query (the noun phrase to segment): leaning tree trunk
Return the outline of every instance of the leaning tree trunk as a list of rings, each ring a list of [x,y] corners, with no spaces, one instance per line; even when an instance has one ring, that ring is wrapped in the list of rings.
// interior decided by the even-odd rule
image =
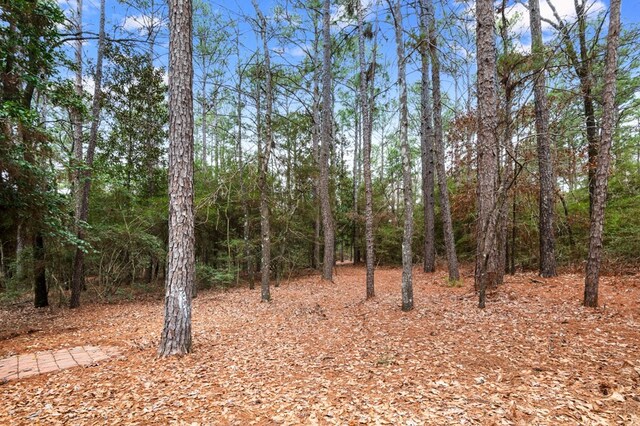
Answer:
[[[460,280],[458,263],[455,245],[455,237],[452,220],[447,182],[445,163],[445,150],[442,120],[442,103],[440,83],[440,63],[438,54],[435,21],[435,13],[432,0],[423,0],[428,20],[429,42],[429,46],[431,55],[432,71],[433,101],[434,131],[435,136],[434,140],[435,146],[436,168],[440,196],[441,218],[442,216],[444,239],[448,266],[449,280],[453,282]]]
[[[600,266],[602,255],[604,222],[607,193],[611,146],[616,122],[616,106],[615,102],[618,48],[620,29],[620,0],[611,0],[609,30],[606,50],[603,98],[603,111],[601,137],[599,149],[599,155],[596,173],[595,188],[590,224],[589,252],[587,261],[583,304],[588,307],[598,307],[598,290]]]
[[[259,175],[260,202],[261,230],[262,259],[261,264],[261,300],[267,302],[271,300],[270,291],[271,246],[270,235],[270,221],[268,177],[268,168],[272,144],[272,99],[273,95],[271,70],[270,63],[270,56],[266,34],[266,20],[261,11],[256,1],[254,0],[253,4],[260,22],[260,31],[263,44],[264,56],[264,71],[266,75],[265,82],[265,118],[264,141],[262,149],[259,149],[260,177]]]
[[[105,44],[105,0],[101,0],[100,5],[99,31],[96,64],[94,79],[94,91],[92,105],[92,118],[88,145],[86,155],[85,166],[81,173],[82,178],[80,183],[81,191],[78,209],[79,219],[82,222],[87,222],[89,211],[89,199],[91,187],[92,169],[98,137],[98,130],[100,122],[100,118],[102,98],[102,90],[101,90],[103,71],[103,60]],[[85,288],[85,267],[84,250],[77,246],[75,251],[73,267],[73,283],[72,288],[77,288],[81,289]],[[82,225],[77,228],[77,239],[83,242],[86,236]],[[77,297],[77,306],[74,302],[74,308],[80,305],[80,291],[72,295]]]
[[[329,189],[329,160],[333,138],[332,97],[331,50],[331,21],[330,0],[324,0],[323,11],[323,40],[322,89],[322,113],[320,164],[319,192],[321,203],[321,210],[324,240],[323,269],[322,277],[326,280],[332,281],[335,258],[334,248],[335,244],[335,228]]]
[[[74,150],[74,181],[73,181],[75,204],[75,230],[76,234],[81,234],[83,225],[81,220],[82,212],[83,184],[83,171],[84,165],[82,119],[82,114],[79,108],[72,107],[73,136]],[[75,48],[75,81],[74,90],[79,102],[81,101],[83,92],[82,81],[83,66],[82,61],[82,41],[81,37],[82,31],[82,18],[83,0],[77,0],[77,4],[75,30],[79,36]],[[74,259],[72,277],[70,303],[70,308],[76,308],[80,306],[80,299],[81,293],[84,287],[84,279],[83,262],[79,263],[77,255]]]
[[[497,273],[496,269],[497,257],[496,249],[497,193],[498,168],[497,117],[496,68],[495,24],[493,0],[478,0],[476,4],[477,32],[477,54],[478,142],[477,169],[478,181],[477,206],[478,210],[475,285],[479,293],[479,307],[484,308],[486,289],[496,285]]]
[[[534,67],[537,74],[534,83],[535,107],[535,118],[539,171],[539,236],[540,276],[545,277],[556,276],[555,242],[554,229],[554,177],[549,130],[544,57],[544,48],[542,36],[539,0],[529,0],[530,19],[532,43],[532,51],[534,58]]]
[[[402,282],[402,311],[408,311],[413,309],[412,264],[413,208],[413,202],[410,149],[408,141],[408,118],[406,72],[406,61],[403,34],[404,32],[402,19],[401,0],[397,0],[393,9],[398,67],[398,82],[400,113],[399,134],[403,172],[404,229],[402,247],[402,261],[403,265]]]
[[[191,352],[191,303],[195,275],[193,181],[194,148],[193,131],[194,125],[193,114],[192,11],[192,0],[169,0],[169,24],[170,34],[169,57],[169,234],[164,321],[164,327],[158,352],[160,356],[167,356]]]
[[[362,0],[359,0],[357,5],[358,31],[358,53],[360,69],[360,80],[359,95],[361,108],[362,118],[363,154],[363,166],[365,193],[365,247],[366,253],[365,257],[366,267],[366,298],[369,299],[375,297],[374,278],[374,248],[373,215],[372,180],[371,165],[371,138],[372,116],[370,113],[371,107],[369,103],[367,88],[367,84],[373,84],[373,77],[375,70],[375,57],[372,58],[372,66],[370,76],[367,72],[367,65],[365,59],[364,11]]]
[[[424,223],[424,257],[423,268],[424,272],[435,272],[435,221],[434,176],[435,172],[434,155],[434,136],[431,79],[429,71],[430,65],[428,21],[427,17],[429,5],[425,2],[419,6],[421,40],[420,44],[421,66],[421,128],[420,132],[421,146],[422,180]]]

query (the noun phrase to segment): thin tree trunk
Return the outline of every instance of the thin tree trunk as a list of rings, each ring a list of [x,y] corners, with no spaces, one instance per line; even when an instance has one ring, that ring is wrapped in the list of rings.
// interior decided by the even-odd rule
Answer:
[[[201,120],[202,146],[201,159],[203,169],[207,164],[207,124],[206,122],[207,112],[206,91],[206,71],[202,71],[205,75],[203,75],[202,88],[201,113],[202,115]],[[203,70],[205,69],[203,63]]]
[[[565,44],[565,49],[569,59],[580,82],[580,89],[582,94],[584,118],[586,127],[588,163],[587,161],[590,214],[593,207],[599,146],[598,132],[593,93],[594,80],[593,75],[593,62],[596,52],[595,47],[588,51],[586,38],[587,32],[587,9],[584,1],[575,0],[574,4],[577,20],[579,52],[579,57],[573,45],[574,40],[571,36],[570,29],[563,20],[551,0],[546,0],[556,20],[556,24],[550,23],[560,34]]]
[[[421,143],[422,187],[424,222],[424,257],[423,268],[424,272],[435,272],[435,201],[434,192],[435,186],[434,139],[432,90],[431,86],[430,65],[429,38],[429,28],[428,17],[431,5],[426,1],[422,1],[419,6],[420,26],[421,37],[420,44],[421,66],[421,129],[420,133]]]
[[[392,10],[394,21],[398,67],[398,84],[400,113],[399,126],[399,137],[401,148],[403,183],[404,221],[404,229],[402,245],[402,262],[403,266],[402,279],[402,311],[409,311],[413,309],[412,264],[413,208],[413,201],[411,167],[411,157],[408,139],[408,118],[406,72],[406,61],[403,34],[403,20],[400,0],[398,0]]]
[[[78,212],[80,221],[85,223],[88,219],[89,209],[89,199],[91,187],[92,169],[98,137],[98,130],[100,122],[100,118],[102,98],[102,92],[103,60],[105,44],[105,0],[101,0],[100,6],[99,30],[95,73],[94,78],[94,89],[92,105],[92,118],[88,145],[86,155],[85,166],[81,173],[82,178],[79,184],[81,188],[81,198]],[[72,288],[84,289],[86,285],[85,282],[85,271],[84,250],[77,246],[74,254],[73,273],[73,283]],[[82,225],[77,228],[77,239],[84,242],[85,233]],[[80,291],[74,294],[72,290],[72,302],[77,303],[73,299],[75,295],[78,299],[76,308],[80,303]]]
[[[191,0],[169,0],[169,26],[170,30],[169,63],[169,235],[164,318],[164,326],[158,352],[160,356],[166,356],[184,354],[191,351],[191,301],[195,279],[193,180],[194,146],[193,135],[193,119],[192,4]]]
[[[236,110],[237,118],[237,148],[238,162],[241,178],[240,182],[241,186],[240,190],[242,195],[243,232],[243,245],[245,265],[248,276],[250,289],[254,289],[253,264],[249,240],[250,234],[249,212],[248,201],[248,195],[245,181],[246,177],[245,175],[247,170],[244,163],[242,143],[243,136],[242,121],[242,112],[243,108],[242,101],[242,79],[243,73],[240,64],[240,57],[238,54],[238,74]]]
[[[360,140],[364,126],[362,120],[360,119],[362,106],[358,96],[356,95],[354,112],[355,120],[354,156],[353,161],[353,186],[352,190],[353,204],[352,235],[353,261],[354,265],[360,263],[360,255],[358,242],[359,238],[358,233],[358,222],[359,210],[358,206],[359,168]]]
[[[478,116],[478,171],[478,210],[475,285],[479,293],[479,307],[484,309],[485,303],[486,289],[496,285],[496,272],[497,255],[496,251],[497,191],[498,162],[497,125],[496,61],[494,8],[492,0],[478,0],[476,4],[477,32],[477,74]]]
[[[25,229],[22,219],[18,223],[16,233],[16,264],[15,275],[19,281],[24,278],[24,258],[23,260],[25,245]]]
[[[511,152],[513,132],[513,122],[512,117],[514,90],[516,83],[513,82],[511,68],[505,67],[500,76],[500,83],[504,92],[504,107],[502,119],[503,135],[501,145],[498,149],[499,161],[498,170],[502,172],[502,181],[510,179],[513,172],[512,154]],[[498,284],[502,284],[507,267],[509,205],[506,201],[500,204],[497,228],[496,282]],[[500,33],[503,45],[503,54],[508,55],[510,50],[509,41],[509,30],[508,21],[506,15],[506,0],[502,0],[501,15]]]
[[[435,137],[434,141],[435,145],[436,169],[440,196],[441,218],[442,216],[444,238],[448,267],[449,280],[454,282],[460,280],[458,262],[455,244],[455,237],[452,220],[445,164],[445,152],[444,135],[442,121],[442,103],[440,77],[440,63],[438,54],[437,41],[435,22],[435,13],[432,0],[423,0],[426,6],[427,12],[429,36],[429,46],[431,55],[432,69],[433,103],[434,129]]]
[[[48,297],[48,292],[46,280],[45,254],[44,243],[42,232],[38,230],[36,233],[34,240],[34,263],[35,261],[34,269],[35,273],[34,300],[34,306],[37,308],[49,306]]]
[[[362,0],[358,0],[358,54],[360,69],[360,81],[359,96],[361,105],[363,137],[363,165],[365,192],[365,238],[366,242],[365,247],[366,252],[365,256],[366,268],[366,298],[369,299],[375,297],[374,274],[375,265],[374,242],[373,215],[372,179],[371,164],[371,151],[372,121],[373,117],[371,113],[372,107],[369,103],[367,88],[368,84],[374,85],[375,63],[375,56],[372,57],[371,72],[367,74],[367,67],[365,56],[364,15]]]
[[[321,202],[319,198],[319,194],[320,178],[319,174],[320,158],[319,142],[321,130],[320,105],[320,90],[319,86],[320,72],[320,67],[318,59],[319,53],[319,31],[317,22],[314,18],[314,59],[313,97],[312,114],[313,121],[312,134],[312,150],[314,170],[313,189],[313,198],[315,203],[313,253],[313,268],[320,269],[321,262],[320,258],[321,246],[320,238],[321,228]]]
[[[320,169],[319,192],[321,203],[321,209],[324,239],[323,268],[322,278],[332,282],[335,259],[335,227],[329,188],[329,174],[330,166],[329,161],[333,139],[332,97],[331,42],[331,21],[330,0],[324,0],[323,9],[323,40],[322,89],[322,126],[320,158]]]
[[[590,223],[589,246],[589,253],[587,261],[583,305],[589,307],[598,307],[598,291],[600,268],[602,256],[604,223],[611,147],[616,123],[616,106],[615,102],[617,75],[617,63],[620,28],[620,0],[611,0],[610,7],[610,18],[606,49],[603,100],[603,111],[601,137],[598,156],[598,161],[595,178],[595,189]]]
[[[73,183],[75,204],[75,230],[77,236],[82,234],[82,225],[83,176],[84,162],[83,143],[82,114],[79,108],[73,107],[72,110],[73,134],[74,152],[74,179]],[[70,308],[76,308],[80,306],[80,299],[81,293],[84,287],[84,275],[82,253],[79,257],[77,252],[82,250],[76,247],[76,256],[74,257],[71,288],[70,304]],[[79,37],[75,47],[75,82],[74,89],[80,103],[83,93],[82,80],[83,74],[82,53],[82,41]],[[77,0],[76,18],[75,27],[77,34],[82,34],[82,16],[83,0]]]
[[[265,89],[265,126],[263,147],[259,151],[260,174],[259,178],[260,198],[261,234],[262,250],[261,273],[261,301],[266,302],[271,300],[270,291],[271,246],[270,235],[270,218],[269,203],[268,170],[270,155],[272,147],[272,99],[273,95],[271,70],[270,63],[270,54],[266,32],[266,20],[260,10],[256,0],[253,0],[253,4],[259,19],[260,32],[263,45],[264,55]]]
[[[540,276],[549,277],[556,275],[555,243],[554,226],[554,178],[548,118],[548,111],[546,91],[546,83],[544,59],[544,48],[542,36],[539,0],[529,0],[529,4],[532,44],[532,51],[537,74],[534,82],[536,130],[539,170],[539,236]]]

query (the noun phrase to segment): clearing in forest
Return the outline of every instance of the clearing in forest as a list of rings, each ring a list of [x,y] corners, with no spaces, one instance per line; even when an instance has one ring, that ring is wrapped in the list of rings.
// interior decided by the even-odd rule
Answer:
[[[272,303],[260,303],[259,290],[238,289],[227,292],[201,292],[193,304],[194,353],[182,358],[157,359],[156,354],[162,323],[162,300],[110,305],[88,305],[76,311],[0,311],[0,359],[16,354],[90,345],[118,347],[123,356],[84,368],[74,368],[10,381],[0,386],[0,424],[113,424],[122,423],[163,424],[173,421],[201,424],[552,424],[640,424],[640,276],[603,277],[600,309],[580,307],[584,279],[579,275],[566,275],[544,280],[528,273],[506,278],[505,286],[489,298],[486,310],[478,310],[470,273],[457,288],[446,287],[444,273],[425,274],[415,269],[415,309],[407,314],[400,311],[400,269],[379,269],[376,274],[376,299],[364,302],[364,268],[339,266],[333,283],[322,282],[317,276],[298,278],[272,289]]]

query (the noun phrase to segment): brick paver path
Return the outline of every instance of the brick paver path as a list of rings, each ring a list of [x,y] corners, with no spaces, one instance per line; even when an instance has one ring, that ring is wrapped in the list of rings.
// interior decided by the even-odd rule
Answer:
[[[80,346],[79,347],[69,348],[53,351],[38,352],[30,354],[16,355],[6,358],[0,360],[0,383],[10,380],[20,379],[36,375],[65,369],[80,366],[88,366],[107,359],[120,353],[117,347]]]

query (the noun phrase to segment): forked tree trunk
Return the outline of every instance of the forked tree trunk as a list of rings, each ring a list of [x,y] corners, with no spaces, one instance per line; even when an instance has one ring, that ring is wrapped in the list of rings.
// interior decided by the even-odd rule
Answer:
[[[192,6],[192,0],[169,0],[169,24],[170,34],[169,57],[169,238],[165,291],[164,327],[158,352],[160,356],[166,356],[184,354],[191,351],[191,301],[195,279],[193,180],[194,146],[193,133],[194,124],[193,117]]]
[[[529,0],[529,4],[532,44],[532,51],[534,58],[534,67],[537,74],[534,83],[535,107],[535,118],[539,171],[539,233],[540,253],[539,272],[542,277],[556,276],[555,242],[554,229],[554,175],[549,130],[546,88],[544,48],[542,36],[539,0]]]
[[[329,160],[333,140],[332,93],[331,54],[331,19],[330,0],[324,0],[323,9],[323,53],[322,76],[322,115],[320,161],[319,193],[321,202],[321,208],[324,242],[323,269],[322,278],[332,282],[335,259],[335,228],[329,189],[329,171],[330,167]]]
[[[589,252],[587,261],[583,304],[588,307],[598,307],[598,291],[600,267],[602,255],[604,222],[607,193],[611,146],[616,124],[616,106],[615,102],[617,74],[617,63],[620,28],[620,0],[611,0],[610,7],[610,16],[605,63],[602,127],[598,161],[595,178],[595,189],[590,221]]]
[[[593,62],[597,53],[594,43],[588,48],[587,38],[587,20],[588,8],[584,0],[574,0],[574,6],[576,14],[578,35],[577,36],[579,51],[574,48],[574,38],[569,34],[574,25],[568,26],[557,11],[552,0],[546,1],[556,20],[555,24],[547,20],[559,33],[563,40],[568,58],[580,82],[580,88],[582,96],[583,111],[586,129],[588,163],[587,161],[590,214],[592,210],[595,193],[596,172],[599,152],[599,143],[593,91],[594,87]]]
[[[433,121],[433,107],[430,68],[429,33],[428,15],[431,6],[426,1],[422,1],[419,8],[421,41],[420,39],[421,71],[421,149],[423,208],[424,218],[424,257],[423,268],[424,272],[435,272],[435,200],[434,196],[435,180],[434,136]]]
[[[449,280],[454,282],[459,280],[459,269],[455,244],[455,238],[452,221],[445,165],[445,152],[444,135],[442,121],[442,103],[440,79],[440,63],[438,54],[437,41],[435,22],[435,13],[432,0],[423,0],[427,10],[429,38],[429,46],[431,55],[432,71],[433,103],[434,129],[435,139],[434,137],[437,176],[440,195],[440,204],[445,246],[448,265]]]

